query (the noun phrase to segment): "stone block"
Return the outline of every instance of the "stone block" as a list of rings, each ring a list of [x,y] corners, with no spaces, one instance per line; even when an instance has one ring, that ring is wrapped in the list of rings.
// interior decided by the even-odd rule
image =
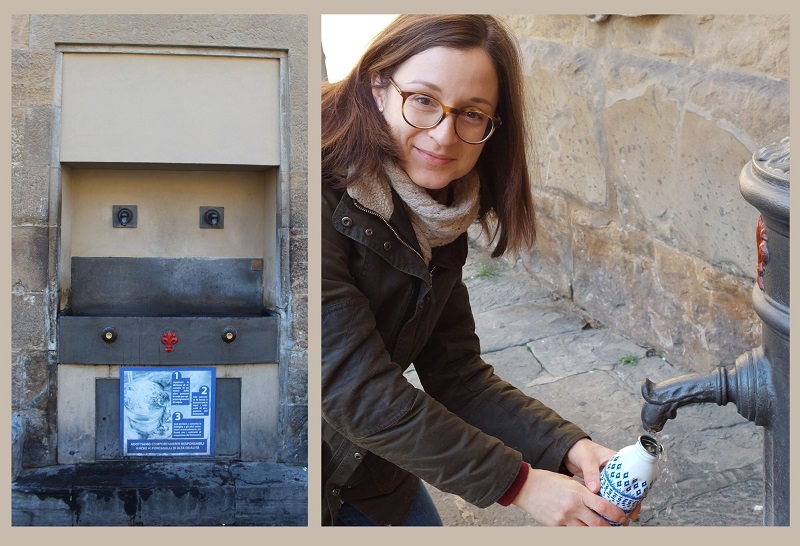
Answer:
[[[308,80],[308,57],[306,51],[290,51],[288,60],[289,66],[289,118],[290,122],[289,157],[289,165],[292,173],[306,173],[308,169]]]
[[[532,38],[562,43],[566,45],[576,45],[597,46],[601,45],[604,38],[605,32],[603,28],[592,23],[589,18],[584,15],[575,14],[565,15],[515,15],[501,16],[520,40],[523,51],[531,46],[525,41]]]
[[[16,15],[12,13],[11,18],[11,44],[13,49],[27,49],[28,45],[29,27],[29,15],[21,14]]]
[[[291,307],[292,315],[292,320],[291,329],[293,342],[291,350],[303,350],[308,348],[308,295],[295,295],[292,299]]]
[[[633,294],[637,290],[644,290],[651,280],[644,272],[652,269],[652,258],[639,255],[631,255],[623,250],[628,233],[614,224],[605,227],[583,226],[578,218],[574,226],[573,237],[573,299],[580,306],[586,309],[593,318],[604,324],[616,326],[637,308],[629,307],[634,303]]]
[[[296,229],[292,229],[290,232],[290,260],[293,267],[297,264],[305,265],[308,261],[308,234],[306,230]]]
[[[308,294],[308,263],[301,261],[292,261],[290,276],[291,280],[291,292],[296,295],[303,294]]]
[[[25,430],[23,417],[18,412],[11,417],[11,477],[12,483],[16,478],[22,469],[22,461],[24,440]]]
[[[686,113],[679,141],[680,169],[675,172],[687,187],[687,191],[673,192],[679,198],[674,203],[675,210],[679,215],[686,246],[680,245],[685,252],[693,253],[713,264],[719,264],[739,275],[751,273],[756,254],[754,234],[759,212],[742,197],[739,186],[739,173],[753,156],[731,134],[697,115]]]
[[[36,107],[51,107],[53,102],[55,55],[53,49],[54,44],[50,43],[43,49],[12,49],[11,54],[11,106]]]
[[[232,47],[259,47],[270,49],[307,51],[307,16],[302,14],[235,14],[231,15],[213,14],[168,14],[116,15],[100,14],[82,15],[30,15],[30,47],[35,48],[53,47],[54,42],[76,42],[130,44],[157,44],[192,45],[214,43]]]
[[[49,403],[53,388],[55,365],[50,363],[50,353],[46,351],[22,351],[17,353],[17,357],[14,361],[15,365],[20,371],[19,385],[17,390],[19,407],[36,408],[46,412]]]
[[[54,410],[48,407],[48,412],[37,409],[27,409],[21,414],[25,422],[25,434],[23,454],[21,464],[23,468],[34,468],[56,464],[57,448],[57,433]]]
[[[308,357],[306,352],[290,352],[286,383],[286,400],[288,404],[303,403],[307,403],[308,399]]]
[[[49,213],[49,202],[50,168],[46,166],[32,167],[25,166],[21,167],[12,167],[12,185],[11,192],[12,208],[11,213],[13,226],[25,224],[43,226],[48,225]]]
[[[135,491],[137,490],[120,490],[120,496],[126,499],[125,506],[126,515],[132,508],[139,508],[135,518],[138,524],[146,526],[158,525],[183,526],[231,525],[236,522],[237,489],[234,484],[215,484],[209,483],[198,486],[194,485],[184,488],[156,487],[151,490]]]
[[[26,111],[24,145],[23,158],[26,167],[45,166],[51,166],[52,151],[53,108],[49,106],[38,106],[36,107],[29,107]]]
[[[739,190],[738,176],[741,169],[749,160],[750,154],[730,132],[692,113],[680,113],[679,105],[666,97],[666,89],[652,88],[639,98],[616,102],[605,114],[609,137],[611,163],[617,183],[618,206],[621,223],[647,231],[666,243],[740,275],[751,269],[754,240],[745,227],[754,225],[758,212],[743,199]],[[675,127],[681,128],[676,140]]]
[[[632,240],[642,240],[642,233],[611,225],[604,228],[577,228],[573,238],[575,271],[573,288],[575,302],[597,320],[628,335],[632,341],[647,347],[655,347],[670,361],[695,371],[707,371],[723,362],[730,362],[753,344],[758,335],[750,302],[748,280],[723,273],[706,263],[658,242],[652,243],[652,253],[637,252],[636,248],[648,248],[644,242],[631,244]]]
[[[695,55],[698,59],[703,61],[703,66],[708,66],[716,71],[738,71],[737,69],[774,78],[789,79],[789,56],[788,52],[789,38],[789,14],[763,14],[729,15],[718,14],[701,16],[681,16],[686,21],[691,21],[697,33]]]
[[[283,446],[281,452],[279,460],[292,465],[308,465],[308,408],[306,404],[292,404],[286,406],[285,411],[286,423],[281,433]]]
[[[17,349],[38,349],[43,350],[47,349],[47,335],[49,318],[47,296],[43,293],[15,293],[11,295],[12,323],[12,348]]]
[[[244,465],[238,464],[232,465],[231,471],[237,486],[236,525],[249,526],[306,526],[308,519],[307,513],[308,494],[307,469],[272,463],[255,463]]]
[[[70,505],[69,490],[63,494],[44,497],[37,495],[31,495],[12,490],[11,499],[12,510],[11,515],[11,526],[39,527],[46,526],[68,527],[74,525],[74,512]]]
[[[24,133],[26,109],[22,107],[16,107],[11,109],[11,165],[12,169],[21,165],[24,158]]]
[[[522,251],[521,256],[522,263],[527,270],[537,277],[545,280],[556,293],[565,297],[571,297],[572,289],[572,248],[569,223],[569,208],[567,199],[561,196],[554,195],[542,190],[534,190],[534,199],[536,214],[537,240],[533,251]]]
[[[82,488],[78,487],[70,491],[78,508],[75,514],[74,526],[132,526],[141,525],[138,513],[141,502],[137,491],[129,489],[112,490],[111,488]],[[168,517],[169,513],[164,515]]]
[[[640,95],[617,100],[604,111],[604,123],[606,128],[611,172],[616,182],[621,221],[639,227],[652,219],[667,216],[671,208],[671,201],[677,193],[675,189],[681,178],[675,173],[677,152],[674,132],[681,114],[676,103],[663,97],[667,90],[663,88],[650,87]]]
[[[308,230],[308,193],[309,189],[308,178],[308,174],[304,172],[292,172],[290,179],[291,216],[290,225],[291,229]]]
[[[731,364],[743,352],[760,343],[761,324],[752,306],[752,280],[728,274],[702,261],[685,255],[665,245],[658,244],[656,248],[654,270],[656,277],[652,282],[663,291],[664,297],[649,299],[660,312],[651,313],[652,322],[661,326],[658,330],[662,332],[676,332],[681,341],[668,352],[668,359],[675,358],[697,371],[707,370],[722,364]]]
[[[535,114],[531,118],[530,132],[536,159],[531,166],[536,183],[546,188],[564,191],[582,202],[595,207],[604,207],[607,200],[607,187],[601,140],[596,122],[601,84],[594,61],[584,53],[549,45],[535,61],[529,77],[524,80],[528,91],[528,101],[535,106]]]
[[[762,147],[777,141],[789,134],[789,85],[788,78],[783,80],[767,76],[760,77],[745,73],[709,73],[697,76],[697,81],[690,86],[687,98],[692,110],[705,118],[716,121],[721,130],[727,131],[740,142],[737,146],[730,145],[743,155],[736,160],[740,170],[751,158],[752,153]],[[701,154],[711,147],[707,144],[695,152]],[[725,150],[718,151],[711,148],[715,155]],[[735,179],[738,181],[738,170]]]
[[[49,278],[48,272],[49,250],[49,231],[48,227],[19,226],[12,229],[12,286],[14,290],[30,292],[43,292],[47,289]]]
[[[20,361],[27,357],[27,351],[11,350],[11,357],[10,383],[11,387],[11,411],[18,411],[22,406],[23,394],[25,386],[25,372],[24,367],[20,365]]]

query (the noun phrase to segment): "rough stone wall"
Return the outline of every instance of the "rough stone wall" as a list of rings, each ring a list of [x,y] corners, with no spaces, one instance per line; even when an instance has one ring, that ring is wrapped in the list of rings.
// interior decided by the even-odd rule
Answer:
[[[539,236],[536,251],[520,257],[528,271],[547,280],[559,294],[572,299],[599,321],[627,333],[635,342],[654,348],[672,362],[697,372],[732,363],[739,354],[760,343],[761,324],[752,308],[751,296],[756,262],[755,231],[758,213],[739,193],[739,173],[756,150],[789,135],[789,15],[683,15],[611,16],[598,23],[583,15],[521,15],[504,17],[520,41],[532,135],[534,188]]]
[[[289,128],[288,157],[289,187],[281,190],[282,223],[279,227],[281,261],[289,261],[290,283],[281,313],[285,327],[282,337],[280,430],[282,434],[280,461],[307,465],[307,101],[308,91],[307,18],[302,15],[17,15],[12,16],[12,293],[12,409],[18,434],[14,441],[23,443],[21,466],[38,467],[56,463],[56,398],[55,321],[57,278],[57,248],[60,203],[51,188],[51,173],[58,168],[54,146],[55,43],[246,47],[287,51],[289,86]]]

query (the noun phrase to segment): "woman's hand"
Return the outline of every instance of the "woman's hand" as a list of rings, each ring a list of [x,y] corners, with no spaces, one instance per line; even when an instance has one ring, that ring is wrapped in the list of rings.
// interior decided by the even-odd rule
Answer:
[[[594,442],[587,438],[583,438],[574,444],[571,449],[567,452],[563,462],[566,469],[573,474],[582,478],[586,487],[594,493],[598,493],[600,489],[600,471],[615,454],[612,450]]]
[[[602,469],[615,454],[614,451],[585,438],[575,443],[565,456],[564,463],[566,469],[575,475],[582,478],[587,489],[597,494],[600,489],[600,473]],[[641,501],[632,511],[628,519],[634,521],[638,520],[641,505]]]
[[[577,481],[564,475],[544,470],[531,469],[521,490],[513,504],[523,509],[543,525],[562,526],[610,526],[609,522],[599,515],[622,525],[627,525],[628,519],[623,510],[599,496]]]

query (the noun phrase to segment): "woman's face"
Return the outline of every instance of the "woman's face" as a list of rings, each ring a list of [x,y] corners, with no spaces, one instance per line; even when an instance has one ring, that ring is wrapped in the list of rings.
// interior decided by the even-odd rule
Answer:
[[[428,129],[419,129],[407,124],[402,115],[402,97],[390,83],[384,88],[372,87],[377,106],[383,108],[383,115],[388,123],[401,151],[401,166],[414,183],[434,193],[466,174],[474,167],[485,143],[476,145],[464,142],[455,133],[455,117],[451,114],[447,115],[438,126]],[[499,97],[498,78],[492,62],[484,50],[477,48],[462,51],[443,47],[434,47],[412,57],[403,63],[391,77],[401,91],[427,94],[437,99],[445,105],[456,108],[475,107],[488,114],[495,115]],[[373,85],[380,82],[378,75],[373,75]]]

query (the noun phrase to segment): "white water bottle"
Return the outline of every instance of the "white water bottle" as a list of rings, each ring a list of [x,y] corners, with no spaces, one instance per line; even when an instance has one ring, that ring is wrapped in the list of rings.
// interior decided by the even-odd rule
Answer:
[[[613,457],[603,469],[600,479],[601,484],[599,494],[621,508],[628,514],[639,504],[652,485],[657,473],[657,462],[663,451],[663,447],[653,438],[647,435],[641,435],[636,443],[623,448]]]

